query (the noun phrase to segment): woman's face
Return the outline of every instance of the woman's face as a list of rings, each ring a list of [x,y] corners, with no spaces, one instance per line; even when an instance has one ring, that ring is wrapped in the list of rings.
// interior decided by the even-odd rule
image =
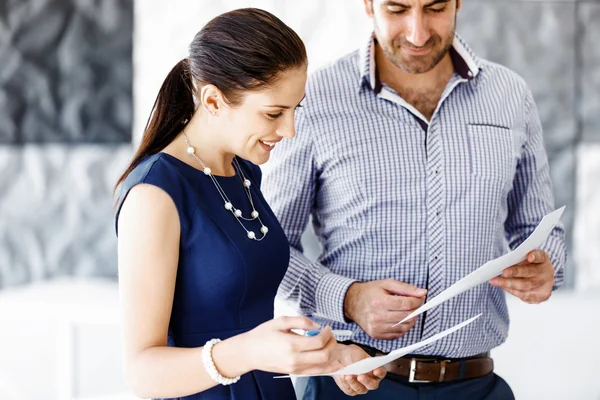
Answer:
[[[226,124],[225,129],[226,134],[224,146],[228,151],[256,164],[262,164],[268,161],[272,150],[282,138],[291,138],[295,137],[294,116],[295,110],[304,97],[307,74],[307,68],[303,67],[289,70],[281,73],[276,83],[265,89],[249,92],[241,99],[241,103],[233,107],[226,107],[221,110],[222,120]]]

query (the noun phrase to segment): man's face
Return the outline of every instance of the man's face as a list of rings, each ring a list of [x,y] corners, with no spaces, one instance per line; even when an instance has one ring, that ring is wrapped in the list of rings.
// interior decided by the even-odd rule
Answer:
[[[455,33],[457,12],[460,7],[460,0],[364,0],[367,12],[373,19],[376,38],[386,57],[395,65],[407,73],[420,74],[432,70],[445,56],[452,45]]]

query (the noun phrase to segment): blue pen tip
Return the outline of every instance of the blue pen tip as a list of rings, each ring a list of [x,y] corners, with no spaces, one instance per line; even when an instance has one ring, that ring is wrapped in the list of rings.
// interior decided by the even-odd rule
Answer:
[[[314,329],[316,330],[311,330],[306,332],[306,336],[309,336],[310,337],[318,335],[320,332],[320,330],[318,329]]]

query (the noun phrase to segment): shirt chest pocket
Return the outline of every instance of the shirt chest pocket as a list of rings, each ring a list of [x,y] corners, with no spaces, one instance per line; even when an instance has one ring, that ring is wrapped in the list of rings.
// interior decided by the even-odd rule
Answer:
[[[515,157],[513,133],[510,129],[502,127],[486,125],[467,125],[470,156],[470,167],[471,173],[474,177],[479,178],[495,183],[511,183],[514,176],[516,165],[516,157]]]

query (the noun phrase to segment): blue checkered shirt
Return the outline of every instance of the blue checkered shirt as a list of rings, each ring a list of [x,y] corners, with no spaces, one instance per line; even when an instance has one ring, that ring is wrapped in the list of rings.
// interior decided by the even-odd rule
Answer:
[[[353,341],[387,352],[427,338],[482,312],[482,317],[461,330],[421,350],[420,354],[460,358],[488,351],[504,342],[507,336],[509,319],[503,290],[486,283],[467,291],[420,316],[414,328],[397,340],[375,340],[344,318],[343,304],[347,289],[354,282],[391,278],[427,289],[430,299],[488,261],[516,248],[535,228],[543,216],[554,209],[551,181],[540,121],[532,95],[523,79],[505,67],[477,58],[457,34],[451,52],[456,72],[450,80],[430,121],[391,88],[377,80],[372,38],[368,45],[311,74],[307,86],[306,98],[296,116],[296,137],[278,144],[265,171],[263,191],[288,236],[292,249],[289,269],[280,287],[278,297],[295,302],[301,312],[319,323],[354,331]],[[566,253],[563,227],[558,225],[542,248],[549,253],[556,271],[555,288],[562,284]],[[310,217],[323,250],[315,263],[303,255],[301,239]]]

